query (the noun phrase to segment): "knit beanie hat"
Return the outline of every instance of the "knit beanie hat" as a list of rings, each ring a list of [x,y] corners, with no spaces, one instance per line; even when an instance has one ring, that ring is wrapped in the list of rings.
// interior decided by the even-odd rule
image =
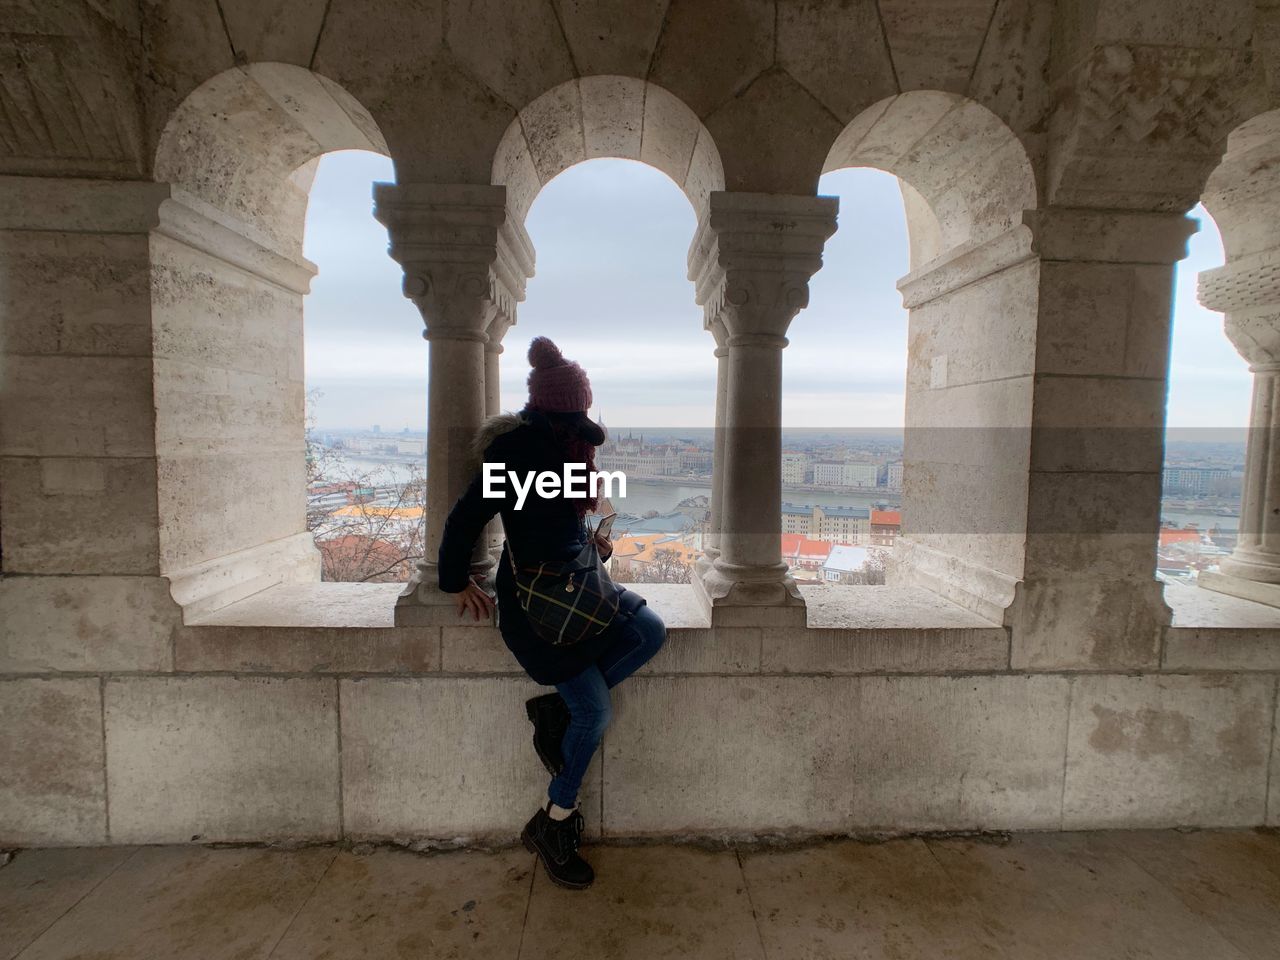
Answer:
[[[566,360],[551,339],[540,336],[533,339],[528,352],[528,359],[532,369],[528,377],[529,406],[542,411],[567,413],[588,411],[592,403],[592,392],[586,372],[579,364]]]

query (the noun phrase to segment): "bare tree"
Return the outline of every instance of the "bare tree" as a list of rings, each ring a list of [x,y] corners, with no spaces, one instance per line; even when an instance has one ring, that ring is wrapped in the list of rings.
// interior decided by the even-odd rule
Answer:
[[[656,548],[654,554],[654,559],[642,565],[635,573],[635,582],[646,583],[691,583],[691,569],[675,550]]]
[[[426,499],[425,471],[420,463],[408,464],[409,478],[399,481],[386,466],[363,471],[350,466],[338,451],[323,444],[315,434],[315,403],[321,395],[317,390],[307,391],[306,430],[306,472],[308,484],[307,529],[313,533],[322,555],[322,579],[328,581],[361,582],[403,582],[409,578],[415,561],[423,555],[423,516]]]

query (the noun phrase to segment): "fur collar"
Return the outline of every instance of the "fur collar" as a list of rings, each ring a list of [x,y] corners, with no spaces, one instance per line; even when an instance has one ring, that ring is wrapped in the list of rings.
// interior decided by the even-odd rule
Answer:
[[[469,453],[475,470],[479,471],[484,461],[485,452],[496,439],[517,429],[529,422],[521,413],[502,413],[486,418],[483,422],[472,441]]]

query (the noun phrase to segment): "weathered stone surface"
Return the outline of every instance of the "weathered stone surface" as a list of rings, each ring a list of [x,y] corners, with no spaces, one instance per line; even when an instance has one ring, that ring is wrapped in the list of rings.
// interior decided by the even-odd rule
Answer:
[[[335,856],[335,850],[322,847],[290,851],[251,849],[230,850],[152,847],[141,849],[25,951],[28,957],[44,959],[92,955],[126,957],[158,956],[207,958],[213,960],[264,958],[285,931]]]
[[[108,787],[112,802],[112,838],[119,841],[171,842],[333,838],[339,835],[338,717],[335,680],[313,679],[176,677],[111,679],[105,683],[105,708]]]
[[[70,910],[136,851],[128,847],[81,847],[68,849],[26,850],[0,873],[0,957],[13,958]]]
[[[173,668],[172,638],[181,621],[181,613],[170,595],[167,582],[159,578],[10,576],[0,579],[0,673],[92,672],[97,671],[165,671]]]
[[[663,23],[668,4],[665,0],[553,0],[578,73],[585,79],[594,75],[618,75],[643,78],[647,72]]]
[[[498,94],[515,110],[520,110],[544,92],[572,78],[576,72],[554,9],[549,0],[447,0],[446,43],[462,65]]]
[[[1106,837],[1107,845],[1128,857],[1174,892],[1190,912],[1213,929],[1249,960],[1264,960],[1280,939],[1280,913],[1274,907],[1280,899],[1280,838],[1254,831],[1191,832],[1180,836],[1175,843],[1159,832],[1116,832]]]
[[[923,0],[880,0],[879,4],[885,33],[901,89],[934,89],[965,92],[991,19],[996,0],[959,0],[942,5]]]
[[[532,956],[555,956],[580,960],[594,960],[604,951],[622,960],[664,956],[696,956],[700,958],[764,958],[753,917],[754,911],[734,851],[704,851],[694,848],[604,847],[583,850],[597,871],[597,880],[587,892],[567,891],[552,885],[540,864],[536,869],[522,947]]]
[[[813,0],[778,4],[777,62],[840,121],[849,121],[868,105],[899,92],[874,0],[862,0],[836,5]]]
[[[0,847],[101,843],[108,840],[101,704],[98,678],[72,679],[25,679],[0,681]]]
[[[304,0],[269,0],[265,3],[252,0],[219,0],[219,8],[224,18],[231,45],[236,55],[250,61],[277,61],[309,66],[326,12],[326,5]]]
[[[158,562],[158,538],[156,518],[156,473],[154,459],[18,458],[0,457],[0,513],[3,517],[3,560],[5,573],[129,575],[155,575]]]
[[[1061,761],[1066,721],[1066,680],[1046,677],[890,678],[636,678],[620,689],[613,727],[605,739],[605,832],[617,836],[688,831],[697,833],[828,832],[883,830],[1033,827],[1057,824],[1061,791]],[[743,730],[768,731],[767,735],[741,739],[728,733]]]
[[[1224,826],[1259,824],[1266,799],[1267,757],[1274,714],[1275,683],[1271,677],[1227,676],[1082,676],[1073,680],[1065,791],[1063,795],[1063,826],[1159,826],[1191,823]]]
[[[1210,956],[1244,960],[1212,926],[1201,921],[1170,889],[1123,854],[1109,834],[1051,834],[1017,837],[1008,845],[968,840],[928,840],[928,846],[957,887],[967,892],[970,915],[993,937],[994,954],[1041,960],[1071,956],[1134,956],[1192,960]],[[1178,842],[1169,837],[1165,844],[1175,847]]]
[[[774,69],[766,72],[754,80],[740,93],[704,118],[725,160],[725,180],[727,189],[752,192],[805,195],[816,192],[824,152],[840,133],[839,123],[802,87],[784,71]]]
[[[361,679],[342,681],[343,801],[346,834],[355,838],[440,839],[464,838],[506,840],[514,837],[540,803],[545,804],[549,777],[531,747],[532,729],[525,715],[524,700],[546,691],[526,678],[486,678]],[[598,834],[600,760],[596,758],[588,771],[580,801],[590,833]]]
[[[281,960],[311,960],[324,956],[391,956],[411,952],[427,956],[513,956],[518,952],[528,901],[532,860],[521,847],[492,853],[460,852],[415,853],[393,849],[377,849],[365,854],[340,851],[272,954]]]
[[[761,671],[767,673],[912,673],[982,672],[1007,669],[1009,660],[1009,639],[1005,628],[989,626],[969,629],[935,628],[895,629],[891,628],[762,630]]]
[[[743,872],[756,912],[764,947],[769,956],[886,957],[897,956],[944,956],[977,960],[995,955],[995,936],[973,914],[969,892],[952,883],[920,839],[905,839],[876,844],[848,841],[791,851],[748,853],[742,856]],[[837,912],[832,909],[833,896],[846,906]]]
[[[773,55],[775,13],[774,4],[761,0],[673,0],[668,7],[665,25],[652,61],[649,80],[669,90],[692,108],[699,117],[704,117],[741,91],[772,63]]]

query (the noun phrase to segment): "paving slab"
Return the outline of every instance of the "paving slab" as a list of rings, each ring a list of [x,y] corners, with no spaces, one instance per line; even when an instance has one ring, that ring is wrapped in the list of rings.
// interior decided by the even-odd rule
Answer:
[[[11,960],[73,907],[135,852],[132,847],[100,847],[96,848],[62,848],[22,851],[0,871],[0,960]]]
[[[533,858],[521,847],[491,854],[471,851],[424,853],[382,848],[364,855],[340,852],[272,955],[272,960],[314,960],[318,958],[469,957],[516,958],[532,880]]]
[[[769,960],[827,960],[868,960],[947,957],[951,960],[989,960],[1000,955],[993,936],[975,920],[969,900],[950,880],[921,840],[912,838],[881,843],[865,843],[852,840],[784,852],[742,853],[743,868]]]
[[[142,847],[18,956],[23,960],[265,960],[336,855],[334,848],[318,847],[287,851],[253,848],[223,849],[180,847]]]
[[[1138,831],[1109,833],[1106,841],[1175,893],[1192,913],[1210,925],[1250,960],[1273,960],[1280,955],[1280,835],[1250,830],[1168,834]]]
[[[657,960],[661,958],[697,958],[701,960],[763,960],[762,948],[737,858],[733,851],[710,851],[689,847],[582,847],[583,855],[596,869],[597,881],[587,891],[569,891],[551,883],[540,863],[537,867],[521,951],[521,960]]]
[[[1192,911],[1176,895],[1116,848],[1103,833],[1021,835],[1007,844],[961,840],[930,840],[928,846],[957,887],[966,891],[973,916],[996,941],[1004,955],[1019,960],[1090,960],[1097,957],[1133,960],[1245,960],[1245,956]]]

